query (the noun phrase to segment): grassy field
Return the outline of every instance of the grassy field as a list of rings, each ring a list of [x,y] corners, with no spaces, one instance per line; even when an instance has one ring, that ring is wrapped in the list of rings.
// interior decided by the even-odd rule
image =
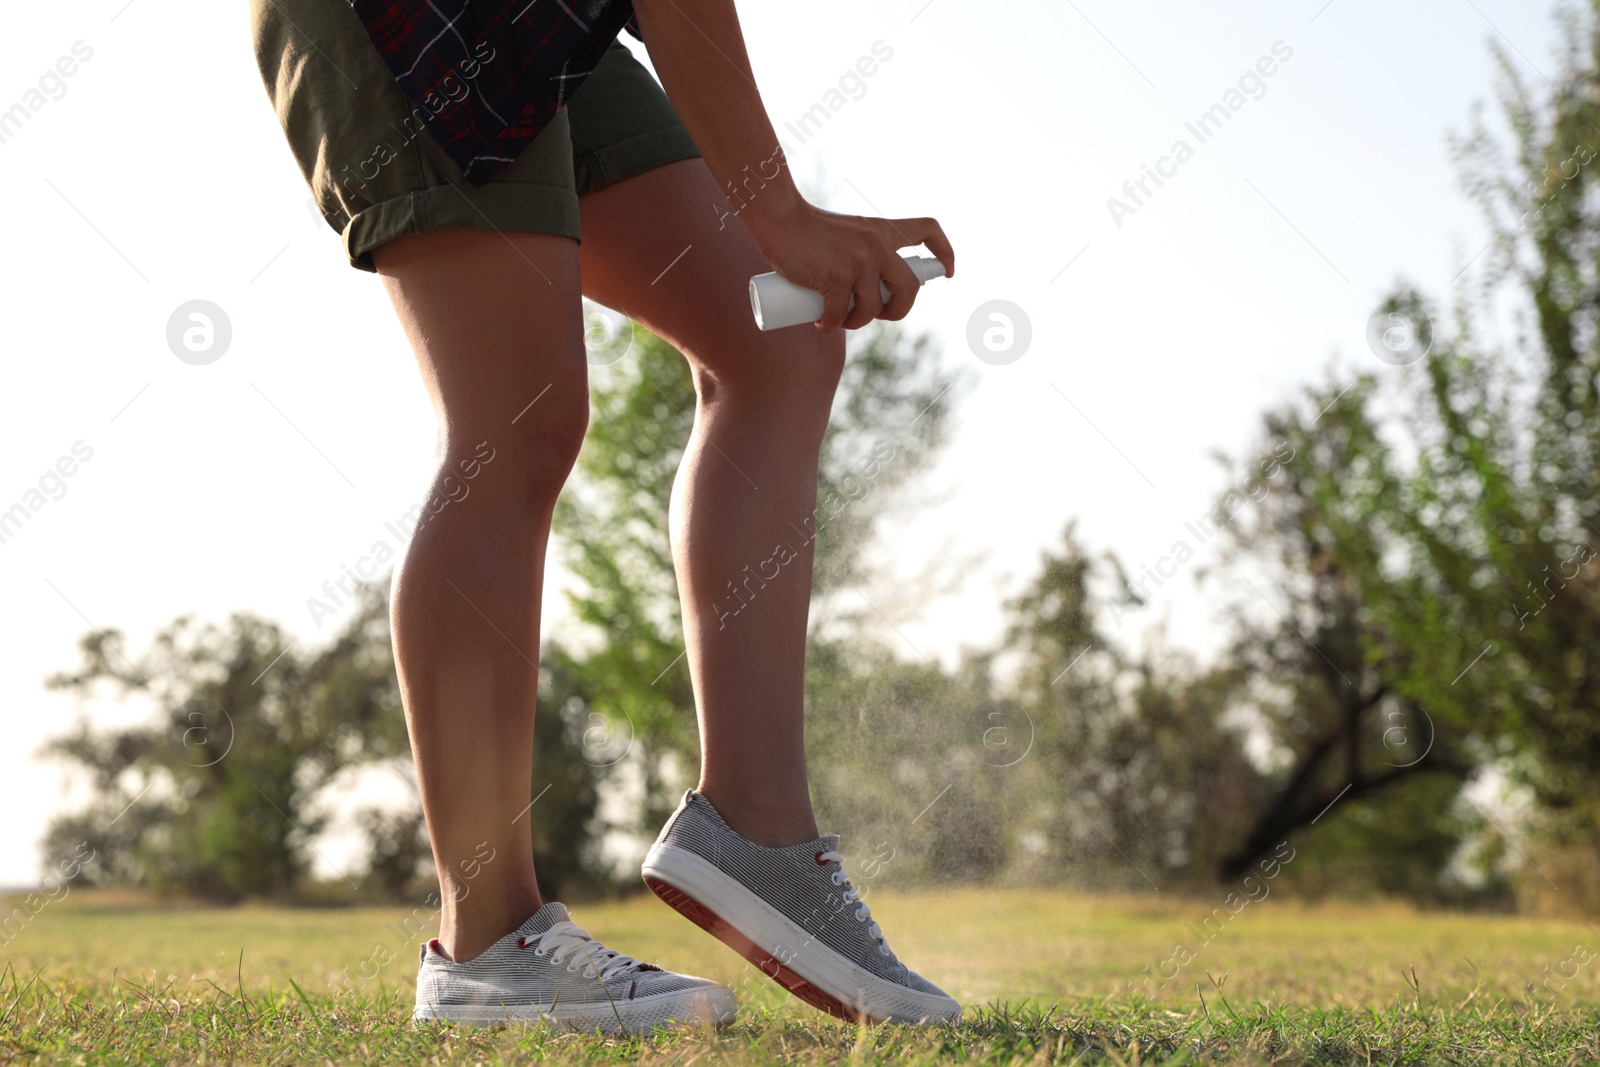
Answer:
[[[956,1062],[990,1064],[1099,1063],[1600,1063],[1600,956],[1600,926],[1578,922],[1420,914],[1394,905],[1303,906],[1275,897],[1198,927],[1210,903],[1088,897],[1034,891],[960,892],[872,895],[870,899],[898,953],[968,1006],[961,1025],[932,1029],[850,1026],[810,1010],[654,898],[574,908],[574,917],[604,941],[657,963],[727,982],[741,995],[741,1019],[719,1034],[681,1033],[627,1041],[553,1033],[541,1028],[421,1029],[409,1024],[419,942],[434,931],[428,910],[162,907],[78,891],[39,910],[0,951],[0,1060],[44,1063],[260,1062],[265,1063],[641,1063],[657,1065]]]

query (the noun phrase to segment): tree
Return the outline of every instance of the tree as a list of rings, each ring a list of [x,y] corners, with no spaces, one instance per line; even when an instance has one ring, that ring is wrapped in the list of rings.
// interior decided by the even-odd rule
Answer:
[[[1206,879],[1261,798],[1261,777],[1245,755],[1243,733],[1226,718],[1242,682],[1240,672],[1227,666],[1204,670],[1153,635],[1139,654],[1127,654],[1108,638],[1101,621],[1114,604],[1137,597],[1120,562],[1111,554],[1089,557],[1069,522],[1057,551],[1044,553],[1038,578],[1009,605],[1013,620],[1006,643],[1022,657],[1015,682],[1019,708],[1037,734],[1036,791],[1050,804],[1043,825],[1051,855],[1046,868],[1081,884],[1137,890],[1181,888]]]
[[[1273,573],[1272,611],[1238,619],[1237,653],[1264,681],[1256,706],[1286,764],[1273,799],[1223,869],[1237,872],[1279,835],[1309,825],[1337,799],[1342,813],[1354,802],[1402,788],[1431,805],[1426,818],[1439,840],[1458,838],[1482,817],[1462,809],[1461,785],[1489,767],[1505,771],[1538,797],[1540,824],[1560,837],[1594,841],[1600,829],[1600,674],[1592,639],[1600,619],[1600,368],[1600,212],[1593,165],[1600,147],[1600,24],[1592,6],[1562,11],[1566,48],[1546,102],[1534,101],[1504,50],[1496,45],[1501,110],[1511,136],[1508,153],[1477,113],[1470,134],[1453,139],[1464,185],[1488,219],[1494,239],[1481,289],[1459,293],[1447,329],[1415,288],[1398,283],[1374,318],[1401,332],[1398,406],[1386,413],[1376,377],[1309,391],[1310,419],[1290,408],[1267,416],[1267,436],[1293,444],[1286,484],[1231,530],[1239,561]],[[1492,329],[1502,306],[1520,308],[1525,327],[1509,346],[1494,342]],[[1412,841],[1405,847],[1441,868],[1449,850]],[[1445,787],[1420,782],[1422,775],[1443,775]]]
[[[96,732],[85,720],[44,750],[89,772],[96,796],[88,810],[57,819],[46,836],[46,859],[53,865],[85,840],[96,849],[97,862],[84,868],[88,878],[185,891],[225,900],[290,893],[308,871],[310,841],[327,823],[314,801],[319,788],[346,767],[405,754],[406,735],[388,642],[387,611],[382,593],[366,587],[357,613],[326,649],[302,655],[279,627],[247,613],[234,613],[225,626],[197,624],[183,615],[156,635],[150,648],[133,660],[122,652],[123,637],[117,629],[94,629],[80,640],[82,663],[76,670],[51,675],[46,686],[88,698],[109,687],[120,698],[138,695],[155,705],[154,723]]]
[[[362,585],[358,609],[327,647],[304,654],[279,627],[247,613],[234,613],[226,626],[198,626],[186,615],[164,628],[136,662],[122,654],[123,636],[115,629],[96,630],[81,638],[82,666],[47,679],[47,686],[91,699],[109,688],[117,698],[142,697],[156,705],[153,723],[99,731],[83,720],[43,751],[89,772],[94,797],[87,809],[53,819],[43,845],[47,864],[72,856],[83,842],[94,848],[95,861],[83,867],[83,878],[99,884],[135,885],[231,901],[250,896],[289,897],[306,889],[313,840],[329,823],[318,793],[341,771],[393,763],[412,787],[413,802],[398,809],[367,808],[354,815],[369,844],[365,870],[343,872],[353,895],[407,900],[420,897],[431,855],[415,786],[389,631],[388,580]],[[534,777],[539,816],[529,820],[541,891],[552,898],[610,888],[609,875],[593,841],[601,780],[572,676],[546,648],[535,720]]]
[[[1458,313],[1458,332],[1427,358],[1425,398],[1437,429],[1424,453],[1419,497],[1426,507],[1419,536],[1455,602],[1489,649],[1491,671],[1473,672],[1471,698],[1490,705],[1522,745],[1513,770],[1565,829],[1594,840],[1600,828],[1600,669],[1593,646],[1600,610],[1600,403],[1600,216],[1595,169],[1600,142],[1600,6],[1560,10],[1564,53],[1544,103],[1533,99],[1504,48],[1495,45],[1501,111],[1510,132],[1509,152],[1488,130],[1478,113],[1468,135],[1454,139],[1465,186],[1489,219],[1495,243],[1477,314]],[[1497,354],[1486,339],[1495,296],[1512,296],[1530,320],[1509,357]]]
[[[1412,521],[1402,477],[1368,410],[1375,382],[1365,376],[1346,389],[1309,389],[1310,420],[1293,407],[1267,415],[1255,504],[1224,498],[1214,515],[1226,515],[1221,573],[1243,583],[1231,610],[1235,634],[1230,653],[1234,668],[1250,680],[1245,704],[1279,767],[1247,830],[1219,865],[1223,879],[1237,878],[1288,836],[1315,824],[1336,805],[1353,805],[1418,775],[1442,773],[1461,783],[1473,773],[1477,762],[1466,753],[1483,739],[1482,726],[1455,703],[1440,703],[1437,692],[1461,664],[1442,653],[1457,646],[1427,589],[1429,579],[1400,548]]]

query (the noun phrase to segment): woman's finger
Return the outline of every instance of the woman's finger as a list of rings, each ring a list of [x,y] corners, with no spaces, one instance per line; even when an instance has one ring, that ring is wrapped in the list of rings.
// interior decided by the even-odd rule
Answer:
[[[920,289],[920,281],[904,259],[891,251],[886,257],[882,267],[882,283],[890,291],[890,297],[878,317],[897,322],[908,314]]]
[[[824,313],[816,323],[816,328],[825,332],[832,332],[840,328],[846,318],[851,291],[847,285],[835,284],[821,291],[824,299]]]
[[[846,329],[857,329],[864,326],[878,316],[883,307],[879,270],[873,266],[863,270],[858,276],[853,287],[855,302],[854,306],[845,319],[843,324]]]
[[[954,276],[954,255],[952,246],[938,222],[932,218],[909,218],[896,220],[885,220],[897,239],[903,242],[899,247],[919,243],[927,246],[944,266],[946,278]]]

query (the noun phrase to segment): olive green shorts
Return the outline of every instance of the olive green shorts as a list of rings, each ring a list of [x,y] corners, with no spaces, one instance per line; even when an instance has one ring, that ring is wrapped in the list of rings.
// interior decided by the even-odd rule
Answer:
[[[582,195],[660,165],[700,154],[659,84],[620,42],[613,42],[592,73],[533,141],[488,183],[474,188],[420,121],[346,0],[249,0],[253,46],[263,81],[287,140],[324,220],[341,235],[351,267],[375,272],[370,250],[396,236],[444,226],[559,234],[581,240],[578,201]]]

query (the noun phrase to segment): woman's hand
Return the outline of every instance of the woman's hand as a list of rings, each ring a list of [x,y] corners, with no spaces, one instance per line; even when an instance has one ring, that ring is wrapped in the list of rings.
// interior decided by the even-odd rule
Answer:
[[[762,213],[759,199],[745,212],[746,224],[766,260],[785,279],[823,294],[825,311],[814,327],[825,332],[862,327],[874,319],[900,320],[910,311],[921,284],[898,253],[898,249],[924,243],[942,263],[947,277],[954,275],[953,249],[937,221],[931,218],[888,219],[831,213],[797,198],[771,215]],[[882,298],[879,282],[891,292],[887,303]],[[854,309],[849,308],[850,294],[856,295]]]
[[[826,332],[862,326],[877,317],[898,320],[909,311],[920,287],[915,276],[896,251],[923,242],[943,264],[947,275],[953,275],[953,252],[938,223],[931,218],[887,219],[836,214],[813,207],[800,196],[784,161],[771,177],[762,170],[760,190],[738,212],[766,261],[785,279],[824,294],[825,312],[816,327]],[[633,7],[653,64],[669,97],[720,188],[737,189],[755,161],[782,160],[782,147],[774,132],[754,80],[733,0],[633,0]],[[885,304],[879,282],[892,294]],[[856,308],[846,311],[853,291]]]

